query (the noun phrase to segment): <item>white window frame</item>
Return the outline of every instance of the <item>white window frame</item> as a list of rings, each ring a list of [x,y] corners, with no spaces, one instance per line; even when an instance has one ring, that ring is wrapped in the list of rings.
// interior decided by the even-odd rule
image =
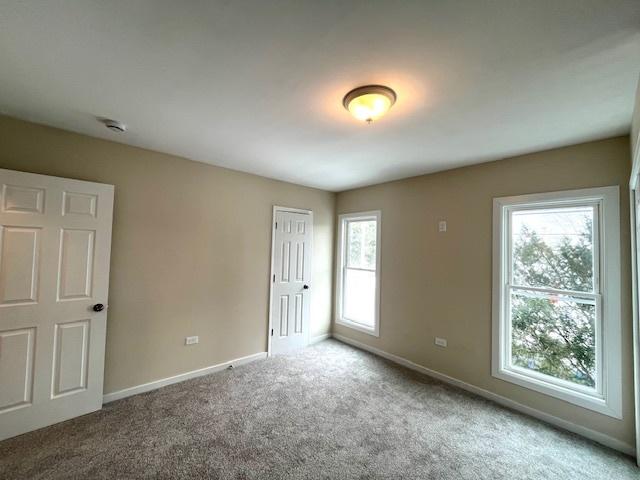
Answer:
[[[380,297],[380,271],[381,249],[381,210],[370,211],[344,214],[339,215],[338,220],[338,242],[336,278],[336,323],[374,336],[379,338],[380,317],[379,313]],[[373,328],[364,325],[343,317],[343,288],[346,265],[346,247],[347,223],[351,221],[361,221],[364,220],[376,220],[376,260],[375,277],[374,324]]]
[[[619,190],[617,186],[606,187],[497,198],[493,199],[493,316],[492,375],[500,379],[618,419],[622,418],[621,374],[621,358],[620,237]],[[595,297],[596,301],[596,354],[598,369],[595,390],[511,365],[511,324],[508,310],[509,306],[511,257],[511,212],[532,209],[573,206],[594,205],[594,248],[598,253],[598,259],[594,263],[594,276],[597,290],[592,294],[575,296]]]

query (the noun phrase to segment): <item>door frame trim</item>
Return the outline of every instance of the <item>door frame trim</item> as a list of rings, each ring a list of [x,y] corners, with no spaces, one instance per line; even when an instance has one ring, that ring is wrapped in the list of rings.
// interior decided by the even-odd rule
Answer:
[[[271,237],[270,260],[269,289],[268,316],[267,345],[267,356],[272,357],[272,337],[271,332],[272,328],[273,283],[273,278],[275,271],[274,265],[275,249],[274,251],[276,228],[276,216],[278,212],[288,212],[306,214],[310,215],[310,221],[313,226],[313,210],[273,205],[271,228],[272,237]],[[310,278],[309,283],[313,286],[313,228],[310,240],[311,254],[311,260],[309,268],[309,272]],[[309,343],[310,333],[308,330],[305,336],[307,346]],[[311,318],[309,319],[309,330],[311,327]],[[311,288],[310,297],[313,289]],[[311,317],[311,308],[310,310],[310,317]]]
[[[636,463],[640,467],[640,301],[638,289],[640,286],[640,259],[638,255],[638,242],[640,239],[636,239],[637,223],[637,203],[640,192],[640,131],[635,144],[635,151],[632,151],[632,165],[629,183],[630,227],[631,247],[632,293],[632,306],[633,358],[635,427],[636,447]]]

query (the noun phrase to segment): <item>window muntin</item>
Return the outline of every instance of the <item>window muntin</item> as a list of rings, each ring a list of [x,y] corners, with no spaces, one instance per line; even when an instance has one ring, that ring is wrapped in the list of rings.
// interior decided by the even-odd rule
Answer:
[[[379,286],[378,281],[380,212],[367,212],[365,213],[341,215],[339,224],[340,234],[337,295],[337,307],[338,317],[337,322],[372,334],[377,335],[378,327],[378,310],[377,306]]]
[[[511,208],[507,211],[510,234],[510,280],[508,286],[509,355],[508,366],[525,372],[534,372],[549,381],[581,390],[588,389],[597,392],[600,386],[597,350],[600,343],[596,330],[600,317],[599,288],[594,259],[599,259],[598,246],[595,235],[598,204],[587,203],[543,208]]]

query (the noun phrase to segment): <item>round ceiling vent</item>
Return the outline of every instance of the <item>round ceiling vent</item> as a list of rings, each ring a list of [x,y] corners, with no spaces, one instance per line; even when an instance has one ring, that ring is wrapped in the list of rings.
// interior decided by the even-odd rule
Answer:
[[[126,132],[127,128],[125,124],[117,120],[109,119],[103,119],[105,118],[99,120],[109,129],[114,132],[118,133],[122,133]]]

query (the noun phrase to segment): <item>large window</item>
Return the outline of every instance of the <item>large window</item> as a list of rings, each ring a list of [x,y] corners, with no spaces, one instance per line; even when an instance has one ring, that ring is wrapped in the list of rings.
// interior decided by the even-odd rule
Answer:
[[[603,188],[494,199],[494,345],[493,374],[497,377],[617,418],[621,415],[620,392],[620,273],[618,187]]]
[[[337,323],[345,325],[377,336],[379,331],[378,309],[379,287],[379,268],[380,211],[340,215],[338,236],[339,240],[337,284]]]

